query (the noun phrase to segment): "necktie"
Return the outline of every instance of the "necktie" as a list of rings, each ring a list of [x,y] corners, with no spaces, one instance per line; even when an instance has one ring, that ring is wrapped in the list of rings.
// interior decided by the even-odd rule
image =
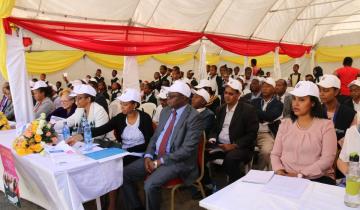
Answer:
[[[170,135],[171,135],[176,119],[176,114],[177,114],[175,110],[172,113],[172,118],[169,124],[169,125],[166,130],[161,141],[158,153],[158,157],[162,157],[166,152],[166,147],[168,143]]]

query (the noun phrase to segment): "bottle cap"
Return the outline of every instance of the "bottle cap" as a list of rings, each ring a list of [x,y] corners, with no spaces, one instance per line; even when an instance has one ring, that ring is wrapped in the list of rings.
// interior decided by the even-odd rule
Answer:
[[[357,152],[354,152],[350,153],[350,159],[349,160],[353,162],[359,162],[359,156]]]

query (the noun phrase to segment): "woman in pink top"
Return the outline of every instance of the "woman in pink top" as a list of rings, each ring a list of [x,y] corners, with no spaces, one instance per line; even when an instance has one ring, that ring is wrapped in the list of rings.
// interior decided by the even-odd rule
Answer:
[[[290,93],[293,95],[292,104],[291,119],[285,119],[280,125],[271,154],[271,159],[272,167],[276,174],[281,175],[295,177],[301,177],[323,183],[335,185],[335,180],[334,171],[332,167],[335,158],[337,146],[337,142],[335,130],[333,124],[330,120],[323,119],[323,113],[321,105],[318,98],[319,94],[318,88],[314,83],[307,81],[300,81]]]

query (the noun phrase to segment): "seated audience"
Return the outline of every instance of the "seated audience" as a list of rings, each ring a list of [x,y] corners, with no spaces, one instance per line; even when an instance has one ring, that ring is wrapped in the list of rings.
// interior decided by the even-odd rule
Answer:
[[[350,90],[350,97],[346,100],[342,103],[347,106],[353,109],[357,112],[357,115],[359,118],[360,114],[360,80],[358,79],[353,81],[348,85]],[[360,122],[358,118],[358,123]]]
[[[57,81],[56,84],[56,90],[57,94],[61,94],[59,93],[64,89],[60,86],[62,86],[62,83],[59,81]]]
[[[69,89],[67,88],[60,92],[60,99],[62,106],[53,111],[52,113],[47,116],[47,120],[49,121],[50,120],[52,116],[54,116],[62,118],[67,118],[71,116],[75,111],[77,107],[75,103],[75,100],[73,96],[71,96],[71,89]]]
[[[340,80],[334,75],[325,74],[320,80],[318,84],[320,92],[320,99],[323,104],[324,116],[328,119],[333,121],[339,146],[341,147],[343,143],[343,138],[347,129],[352,125],[356,124],[357,120],[355,111],[347,106],[339,103],[336,97],[340,91]]]
[[[190,87],[196,87],[194,86],[198,85],[198,83],[195,78],[194,75],[194,74],[193,70],[188,70],[186,76],[187,77],[183,80],[188,84],[192,86]]]
[[[322,183],[335,185],[335,180],[334,171],[332,167],[336,153],[336,136],[334,127],[331,121],[323,118],[322,111],[322,107],[319,101],[319,91],[317,87],[314,83],[307,81],[300,81],[290,93],[293,95],[292,104],[293,111],[291,113],[291,119],[284,119],[280,126],[271,155],[271,161],[273,169],[276,174],[293,177],[299,177]]]
[[[247,95],[242,96],[243,100],[247,101],[248,102],[252,102],[250,101],[260,97],[261,93],[261,85],[262,83],[261,78],[257,77],[253,77],[250,84],[250,89],[251,93],[245,94]]]
[[[287,88],[287,84],[286,80],[282,79],[280,79],[276,81],[275,91],[276,95],[276,98],[283,103],[283,117],[288,117],[290,116],[291,108],[291,96],[290,94],[286,92]]]
[[[217,86],[212,86],[211,82],[208,80],[207,80],[203,79],[205,80],[200,80],[199,84],[197,86],[193,87],[197,90],[201,89],[205,89],[210,95],[210,99],[208,103],[206,104],[206,108],[208,108],[210,110],[214,113],[216,113],[217,108],[220,106],[220,100],[219,96],[215,94],[215,87]]]
[[[181,72],[179,67],[178,66],[174,66],[172,71],[171,74],[171,80],[172,78],[171,84],[172,84],[177,80],[181,80]]]
[[[150,84],[158,91],[162,90],[161,89],[161,83],[160,74],[159,72],[155,72],[154,75],[154,79]]]
[[[252,71],[251,67],[247,67],[245,68],[244,83],[244,89],[246,89],[250,90],[250,85],[253,78]]]
[[[188,104],[191,91],[188,85],[180,81],[175,81],[169,90],[168,97],[168,107],[164,108],[160,116],[159,125],[151,139],[148,147],[143,158],[137,160],[128,165],[124,169],[124,176],[123,191],[128,205],[128,209],[144,209],[136,189],[136,182],[145,180],[144,185],[146,209],[151,210],[159,210],[161,201],[161,187],[170,180],[177,178],[183,180],[186,185],[193,183],[198,176],[198,170],[197,157],[198,145],[203,126],[197,111]]]
[[[354,68],[352,67],[353,59],[350,57],[345,57],[343,61],[343,67],[336,70],[335,70],[334,74],[339,78],[341,82],[341,86],[340,91],[342,95],[348,96],[350,95],[350,91],[348,85],[349,85],[351,81],[356,80],[359,75],[360,77],[360,69]]]
[[[13,104],[10,88],[9,83],[7,82],[5,82],[2,89],[3,93],[3,97],[0,103],[0,111],[3,112],[6,117],[9,121],[15,121],[14,109]]]
[[[199,89],[194,92],[191,103],[192,107],[198,111],[200,116],[199,116],[204,124],[204,128],[206,136],[207,137],[211,131],[212,129],[215,118],[215,116],[213,112],[210,109],[206,108],[206,104],[210,101],[210,94],[204,89]]]
[[[145,83],[144,86],[144,90],[143,88],[144,94],[143,98],[142,103],[152,103],[156,105],[157,105],[157,100],[154,93],[154,89],[152,85],[150,84],[152,83]]]
[[[107,113],[108,111],[108,104],[105,96],[96,91],[95,102],[100,105],[104,108]],[[91,78],[88,83],[88,84],[96,90],[98,90],[98,83],[92,78]]]
[[[102,70],[101,69],[97,69],[95,75],[94,79],[95,79],[98,84],[100,81],[104,81],[104,77],[101,76],[102,72]]]
[[[240,82],[231,78],[225,88],[224,96],[225,104],[221,106],[216,115],[216,121],[213,129],[209,136],[209,141],[212,146],[210,147],[220,147],[224,152],[217,152],[213,153],[207,152],[205,157],[206,161],[209,161],[220,158],[224,159],[223,165],[225,172],[229,177],[229,184],[240,178],[242,175],[239,168],[241,163],[245,164],[249,162],[253,155],[259,124],[258,118],[256,114],[256,110],[250,105],[239,100],[242,88]],[[209,178],[208,172],[204,179]],[[206,180],[203,181],[207,184]]]
[[[121,86],[118,82],[114,82],[112,83],[111,84],[111,100],[110,100],[111,102],[115,100],[119,95],[120,97],[121,91]]]
[[[160,114],[163,109],[168,106],[167,101],[168,87],[162,87],[158,96],[160,104],[157,108],[156,107],[155,113],[152,119],[155,124],[157,125],[159,122]]]
[[[305,81],[310,81],[315,83],[315,80],[312,74],[307,74],[305,77]]]
[[[170,75],[168,72],[168,68],[164,65],[161,65],[159,70],[160,74],[160,78],[159,78],[161,86],[162,86],[164,81],[166,80],[166,81],[170,82],[169,80],[171,76]]]
[[[120,81],[118,77],[117,76],[118,73],[117,70],[113,70],[112,73],[112,77],[110,81],[111,86],[113,83],[119,83]]]
[[[107,99],[105,100],[110,100],[110,97],[107,91],[107,87],[103,79],[102,81],[98,82],[98,88],[97,90],[98,94],[103,96]]]
[[[45,113],[47,117],[51,113],[55,110],[55,106],[51,99],[50,100],[51,94],[51,87],[50,87],[43,81],[42,80],[35,82],[35,83],[32,89],[33,95],[36,102],[36,103],[33,110],[35,119],[36,118],[40,118],[41,113]]]
[[[263,169],[271,170],[270,154],[273,147],[275,137],[280,123],[280,119],[282,115],[283,109],[283,105],[280,101],[276,99],[275,94],[275,81],[271,78],[266,78],[263,82],[261,89],[261,97],[255,99],[250,102],[256,108],[259,121],[259,127],[258,134],[256,139],[259,150],[259,155],[257,163],[257,168],[260,170],[265,170]]]
[[[323,75],[323,70],[320,66],[316,66],[316,68],[315,66],[313,70],[313,74],[315,78],[315,80],[313,81],[318,82],[320,81],[320,77],[324,76]]]
[[[349,164],[349,158],[352,153],[356,153],[360,154],[360,129],[359,125],[354,125],[347,129],[344,139],[344,143],[337,161],[337,169],[344,175],[348,174]]]
[[[77,108],[73,114],[65,120],[57,121],[55,125],[55,130],[61,130],[63,127],[64,121],[66,121],[68,126],[73,129],[81,124],[82,119],[85,118],[89,124],[93,124],[94,127],[99,127],[107,123],[109,120],[108,114],[102,106],[95,102],[96,90],[92,86],[81,84],[83,85],[78,85],[74,87],[73,93],[76,94],[76,100]],[[110,140],[115,140],[113,133],[114,132],[110,132],[105,135],[101,138],[106,138]],[[69,144],[76,143],[69,140]]]

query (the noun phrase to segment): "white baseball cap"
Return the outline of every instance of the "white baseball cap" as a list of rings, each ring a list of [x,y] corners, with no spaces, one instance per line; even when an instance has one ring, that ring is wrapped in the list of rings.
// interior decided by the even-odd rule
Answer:
[[[195,87],[196,89],[200,89],[206,87],[210,87],[211,89],[211,82],[209,80],[203,79],[201,80],[200,80],[199,84],[196,86]]]
[[[74,85],[74,87],[78,85],[82,85],[83,83],[79,80],[75,80],[70,82],[73,87]]]
[[[296,85],[293,90],[289,92],[292,95],[300,97],[309,96],[314,96],[318,98],[319,98],[319,89],[315,83],[308,81],[299,81]]]
[[[359,88],[360,86],[360,80],[359,79],[355,79],[357,80],[354,80],[350,83],[349,83],[348,87],[350,87],[354,85],[358,86]]]
[[[78,85],[74,86],[73,94],[74,92],[77,95],[82,94],[86,94],[90,95],[94,97],[96,96],[96,91],[93,87],[89,85],[81,84],[82,85]]]
[[[49,86],[46,84],[46,82],[40,80],[40,81],[35,82],[32,88],[30,89],[32,90],[36,90],[40,88],[44,88]]]
[[[158,98],[163,99],[167,99],[167,95],[169,87],[167,87],[163,86],[161,89],[159,95],[158,93]]]
[[[199,95],[199,96],[203,97],[207,104],[208,102],[209,104],[210,98],[210,94],[204,89],[200,89],[196,91],[195,90],[195,94]]]
[[[179,80],[178,80],[174,82],[173,85],[170,86],[168,92],[176,92],[181,94],[187,97],[190,97],[191,93],[190,87],[184,82]]]
[[[35,84],[36,83],[31,80],[29,80],[29,82],[30,88],[34,88],[33,87]]]
[[[237,79],[241,79],[244,83],[245,82],[245,78],[241,76],[238,76]]]
[[[141,102],[141,96],[139,91],[135,89],[131,88],[127,88],[123,93],[121,96],[117,97],[121,102],[127,102],[134,101],[140,104]]]
[[[276,84],[275,80],[273,78],[269,77],[266,78],[262,80],[264,84],[265,83],[268,84],[275,88]]]
[[[97,84],[97,80],[94,78],[90,78],[89,81],[96,82]]]
[[[225,85],[231,87],[233,89],[238,90],[241,94],[242,92],[242,84],[237,80],[230,78],[229,77],[229,82]]]
[[[341,83],[339,78],[337,76],[329,74],[327,74],[323,75],[320,79],[320,81],[316,84],[324,88],[332,88],[330,87],[340,88]]]

